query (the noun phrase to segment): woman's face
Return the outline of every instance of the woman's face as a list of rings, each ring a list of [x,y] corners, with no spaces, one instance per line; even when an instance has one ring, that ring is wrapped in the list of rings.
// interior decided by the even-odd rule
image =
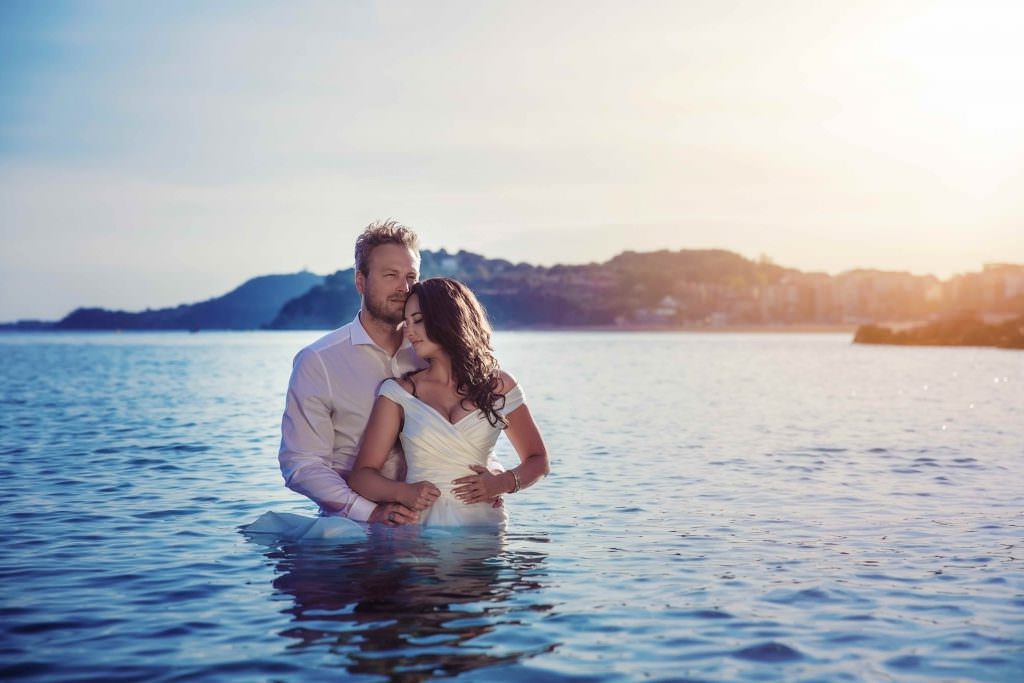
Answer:
[[[427,334],[423,314],[421,310],[418,295],[412,294],[406,301],[404,310],[405,328],[405,335],[421,358],[427,359],[436,356],[440,350],[440,346],[430,340]]]

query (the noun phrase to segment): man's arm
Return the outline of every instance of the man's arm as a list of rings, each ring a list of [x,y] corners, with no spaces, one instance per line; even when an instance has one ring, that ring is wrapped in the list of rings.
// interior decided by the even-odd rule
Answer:
[[[291,489],[312,499],[326,511],[345,516],[357,521],[368,521],[375,510],[376,504],[352,491],[346,482],[329,464],[333,449],[334,429],[330,411],[331,388],[327,380],[326,369],[318,354],[313,350],[305,349],[296,356],[286,398],[286,405],[282,421],[282,436],[279,461],[286,485]]]

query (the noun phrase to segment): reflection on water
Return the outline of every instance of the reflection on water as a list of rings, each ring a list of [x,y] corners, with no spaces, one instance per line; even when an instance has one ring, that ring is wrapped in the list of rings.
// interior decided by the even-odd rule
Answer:
[[[553,607],[523,598],[544,588],[546,553],[539,550],[511,550],[504,535],[489,533],[453,533],[415,528],[396,529],[374,528],[367,540],[337,545],[313,542],[270,545],[264,553],[275,567],[274,590],[293,602],[284,612],[291,615],[292,624],[280,633],[290,650],[316,651],[333,659],[327,666],[344,667],[349,673],[390,676],[394,680],[412,681],[440,675],[448,676],[515,661],[553,650],[558,644],[519,643],[512,633],[502,649],[476,641],[502,627],[518,626],[517,610],[548,611]],[[539,549],[549,541],[544,535],[523,539]]]

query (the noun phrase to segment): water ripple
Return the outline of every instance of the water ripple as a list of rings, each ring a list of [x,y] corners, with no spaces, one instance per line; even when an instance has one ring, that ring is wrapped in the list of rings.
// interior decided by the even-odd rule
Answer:
[[[1020,541],[1024,518],[1024,474],[1019,466],[1024,381],[992,382],[991,377],[1024,378],[1018,356],[986,350],[922,349],[893,354],[830,336],[656,335],[499,333],[498,355],[523,383],[554,459],[550,478],[508,500],[513,525],[504,538],[434,538],[380,531],[358,544],[262,543],[235,530],[268,509],[310,513],[310,505],[282,487],[276,461],[280,409],[293,353],[314,334],[267,334],[4,336],[0,364],[0,518],[10,532],[0,553],[0,678],[7,680],[422,680],[455,676],[467,680],[954,680],[1019,681],[1024,670],[1024,576]],[[503,440],[498,454],[509,463],[512,449]]]

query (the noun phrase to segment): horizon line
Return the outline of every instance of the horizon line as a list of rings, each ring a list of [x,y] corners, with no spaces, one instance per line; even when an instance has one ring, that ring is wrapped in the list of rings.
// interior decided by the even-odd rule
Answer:
[[[506,258],[489,256],[483,253],[460,248],[454,251],[450,248],[442,246],[435,249],[421,248],[419,252],[444,253],[454,255],[464,253],[482,257],[488,260],[499,260],[518,265],[524,265],[542,268],[600,266],[606,264],[615,258],[628,253],[639,254],[698,252],[724,252],[734,254],[752,263],[763,263],[803,274],[836,277],[851,273],[862,272],[909,275],[913,277],[933,278],[943,283],[960,276],[983,272],[990,267],[1024,267],[1024,265],[1010,262],[984,262],[979,270],[958,271],[944,278],[934,273],[918,273],[908,270],[887,270],[866,266],[845,269],[834,273],[823,270],[806,270],[778,263],[765,253],[754,259],[734,250],[721,247],[685,248],[673,249],[667,248],[644,251],[624,250],[603,261],[591,261],[576,263],[559,262],[549,265],[538,264],[525,261],[513,261]],[[136,313],[192,305],[224,296],[253,280],[263,277],[282,276],[309,273],[323,278],[354,268],[354,263],[327,273],[320,274],[304,266],[299,271],[262,273],[250,276],[231,289],[199,299],[166,306],[148,307],[137,310],[110,309],[100,305],[80,305],[73,308],[67,313],[53,320],[36,317],[24,317],[6,321],[0,320],[0,325],[24,323],[58,321],[77,310],[89,308],[128,313]]]

